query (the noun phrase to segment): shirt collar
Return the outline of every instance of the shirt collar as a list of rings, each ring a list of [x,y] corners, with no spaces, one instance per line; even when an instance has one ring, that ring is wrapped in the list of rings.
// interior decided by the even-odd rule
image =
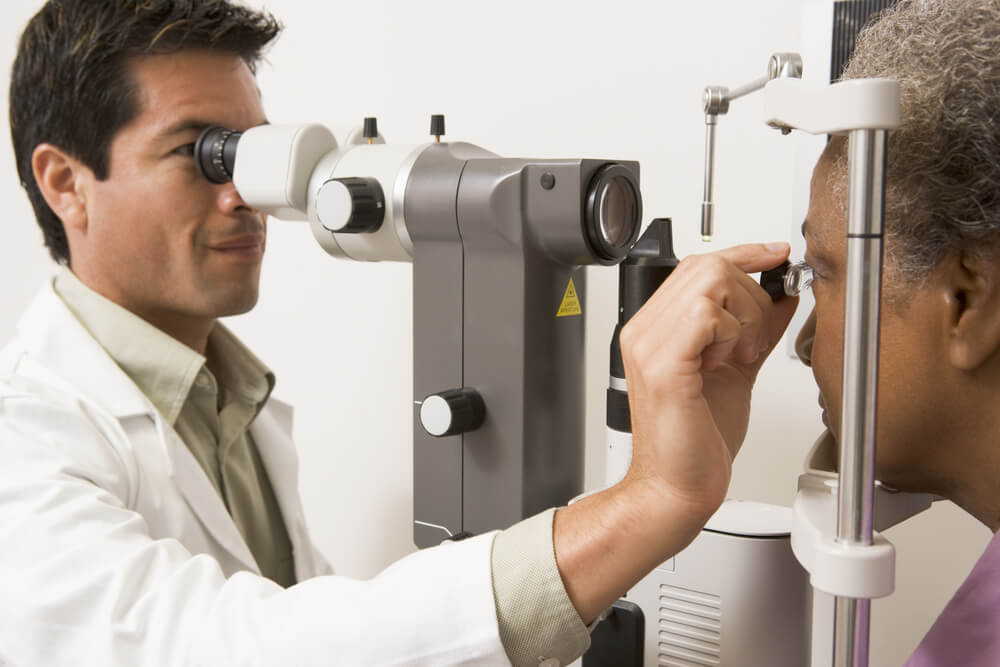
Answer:
[[[205,357],[134,314],[86,286],[65,266],[55,278],[54,289],[80,322],[149,399],[168,422],[174,426],[199,372],[207,365]],[[274,385],[274,375],[230,331],[217,322],[209,336],[208,347],[220,376],[218,380],[225,390],[263,406]]]
[[[231,394],[262,407],[273,389],[275,382],[275,376],[229,329],[217,321],[208,338],[208,353],[211,357],[213,367],[218,373],[218,382],[227,394]]]

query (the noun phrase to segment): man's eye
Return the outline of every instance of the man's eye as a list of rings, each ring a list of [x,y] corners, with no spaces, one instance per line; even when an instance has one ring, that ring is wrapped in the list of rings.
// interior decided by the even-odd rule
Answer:
[[[178,147],[174,149],[173,154],[179,155],[185,157],[191,158],[194,154],[194,143],[188,143]]]

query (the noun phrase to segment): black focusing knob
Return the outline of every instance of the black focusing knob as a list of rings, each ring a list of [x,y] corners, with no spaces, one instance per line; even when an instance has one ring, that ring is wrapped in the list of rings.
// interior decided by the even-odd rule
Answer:
[[[433,114],[431,118],[430,134],[436,137],[445,136],[445,118],[443,114]]]
[[[364,119],[363,132],[363,137],[367,139],[374,139],[378,137],[378,133],[377,118],[373,117],[367,117]]]
[[[341,233],[373,233],[381,227],[385,214],[385,200],[382,188],[377,179],[371,178],[346,177],[328,180],[320,188],[316,201],[316,214],[323,227],[332,232]]]
[[[436,437],[444,437],[472,431],[480,427],[485,417],[485,405],[483,399],[475,389],[464,387],[440,392],[426,397],[421,404],[420,413],[421,424],[427,433]]]
[[[786,296],[785,287],[785,276],[790,266],[790,262],[786,260],[779,266],[761,273],[760,278],[760,284],[770,296],[774,302]]]

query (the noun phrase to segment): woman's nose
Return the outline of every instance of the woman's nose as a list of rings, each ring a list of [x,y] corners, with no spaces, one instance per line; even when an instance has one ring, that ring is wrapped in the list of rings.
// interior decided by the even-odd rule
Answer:
[[[795,347],[796,353],[806,366],[811,366],[811,357],[813,344],[815,336],[816,322],[815,310],[811,312],[797,337]]]

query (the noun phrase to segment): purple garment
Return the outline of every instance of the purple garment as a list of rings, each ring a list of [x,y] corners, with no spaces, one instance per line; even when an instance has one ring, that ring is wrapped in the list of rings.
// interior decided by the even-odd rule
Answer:
[[[1000,667],[1000,539],[995,535],[967,578],[936,620],[909,660],[905,663],[905,667]]]

